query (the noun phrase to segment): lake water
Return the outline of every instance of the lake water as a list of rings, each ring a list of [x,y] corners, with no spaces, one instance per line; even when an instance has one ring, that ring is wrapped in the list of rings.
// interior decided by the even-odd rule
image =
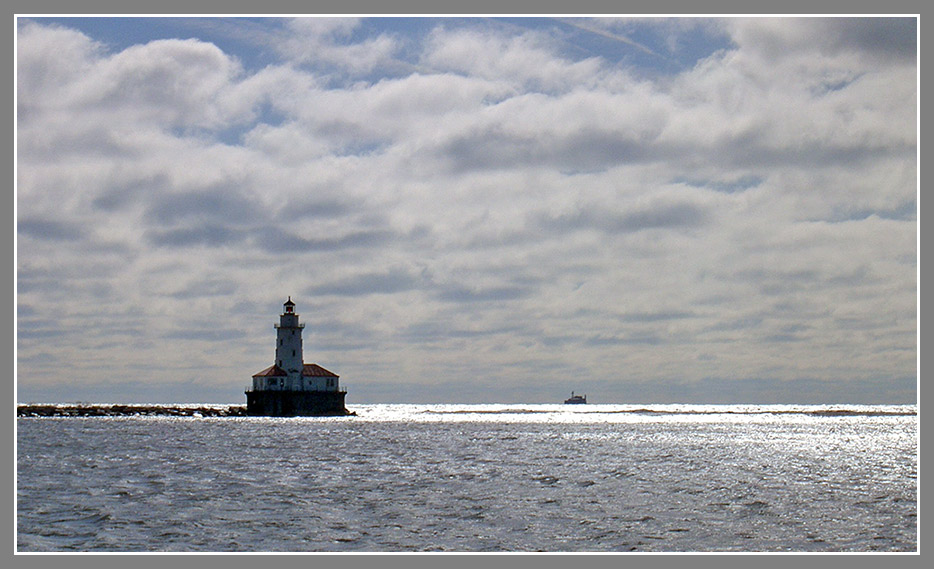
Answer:
[[[358,417],[324,418],[234,418],[150,417],[18,418],[17,423],[17,546],[19,551],[331,551],[590,551],[613,552],[644,551],[917,551],[917,406],[861,406],[515,405],[348,405]]]

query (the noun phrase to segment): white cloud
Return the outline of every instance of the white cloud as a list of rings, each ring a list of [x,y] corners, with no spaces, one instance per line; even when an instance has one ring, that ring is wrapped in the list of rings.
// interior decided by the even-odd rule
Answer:
[[[17,48],[17,79],[20,90],[30,96],[19,101],[20,120],[28,119],[28,113],[31,108],[41,105],[42,110],[48,111],[48,107],[56,104],[56,88],[78,81],[86,74],[91,65],[91,61],[99,56],[102,46],[81,33],[65,28],[41,26],[27,21],[18,29]]]
[[[682,34],[730,34],[733,44],[678,72],[626,68],[615,59],[566,49],[573,38],[565,33],[445,21],[423,36],[384,32],[375,20],[297,19],[273,36],[284,59],[263,69],[245,70],[234,55],[202,40],[159,40],[114,52],[74,31],[24,21],[18,33],[19,354],[33,386],[57,381],[50,353],[80,362],[72,376],[77,384],[92,384],[102,361],[137,379],[171,383],[178,368],[203,365],[206,352],[220,363],[200,373],[207,383],[236,392],[271,357],[269,327],[284,295],[293,294],[308,325],[310,357],[354,382],[383,385],[475,381],[479,376],[536,394],[539,383],[561,387],[568,376],[658,388],[668,398],[673,386],[712,378],[865,382],[877,377],[901,381],[914,373],[915,177],[915,64],[884,24],[876,31],[872,22],[726,20],[675,24],[668,21],[584,22],[618,35],[651,28],[667,46],[684,46]],[[412,62],[401,61],[402,45],[422,41]]]
[[[317,18],[298,18],[288,21],[288,33],[283,35],[277,43],[278,49],[287,59],[315,66],[332,66],[340,72],[354,75],[369,73],[380,65],[391,61],[398,48],[396,40],[385,34],[362,41],[354,41],[353,33],[360,23],[359,19],[319,17]]]
[[[599,78],[602,70],[596,57],[575,62],[562,59],[550,45],[547,36],[530,33],[514,36],[506,36],[493,31],[463,30],[449,30],[440,27],[430,35],[421,63],[435,69],[505,83],[518,90],[528,88],[547,91],[563,91],[583,86],[590,87]]]
[[[67,62],[73,72],[66,74],[57,58],[43,57],[33,63],[36,52],[42,53],[48,40],[31,23],[26,33],[19,39],[18,48],[27,58],[20,61],[19,74],[21,92],[30,94],[23,103],[29,107],[40,105],[46,114],[43,118],[55,121],[67,120],[73,126],[88,128],[105,118],[118,118],[126,125],[135,126],[157,124],[164,128],[192,128],[213,127],[238,119],[235,115],[217,104],[218,96],[227,89],[240,70],[238,64],[220,51],[216,46],[194,40],[162,40],[139,46],[134,46],[114,55],[106,56],[87,39],[82,46],[78,39],[68,37],[75,44],[74,53],[85,57]],[[27,114],[20,122],[20,128],[51,126],[34,124],[37,118]],[[63,35],[58,31],[52,31],[52,36]]]
[[[916,21],[910,18],[735,18],[722,21],[740,51],[773,62],[785,59],[796,59],[803,54],[811,56],[820,55],[855,61],[869,57],[874,65],[884,61],[913,59],[916,52]]]

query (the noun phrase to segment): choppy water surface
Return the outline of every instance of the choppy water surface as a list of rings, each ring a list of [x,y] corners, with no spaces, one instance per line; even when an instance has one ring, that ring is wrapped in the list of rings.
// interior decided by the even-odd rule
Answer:
[[[768,406],[356,405],[357,418],[197,418],[193,417],[18,418],[18,551],[884,551],[917,550],[917,418],[915,406]]]

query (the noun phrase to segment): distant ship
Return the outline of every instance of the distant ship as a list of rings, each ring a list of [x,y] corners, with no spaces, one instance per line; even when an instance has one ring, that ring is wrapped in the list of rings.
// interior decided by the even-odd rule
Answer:
[[[586,396],[575,395],[572,390],[570,398],[564,401],[565,404],[587,404]]]

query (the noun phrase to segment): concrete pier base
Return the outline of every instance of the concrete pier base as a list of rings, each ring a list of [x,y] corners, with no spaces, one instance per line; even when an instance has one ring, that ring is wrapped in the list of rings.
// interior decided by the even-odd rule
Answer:
[[[254,416],[342,416],[351,414],[345,407],[345,400],[346,392],[342,391],[247,391],[247,415]]]

